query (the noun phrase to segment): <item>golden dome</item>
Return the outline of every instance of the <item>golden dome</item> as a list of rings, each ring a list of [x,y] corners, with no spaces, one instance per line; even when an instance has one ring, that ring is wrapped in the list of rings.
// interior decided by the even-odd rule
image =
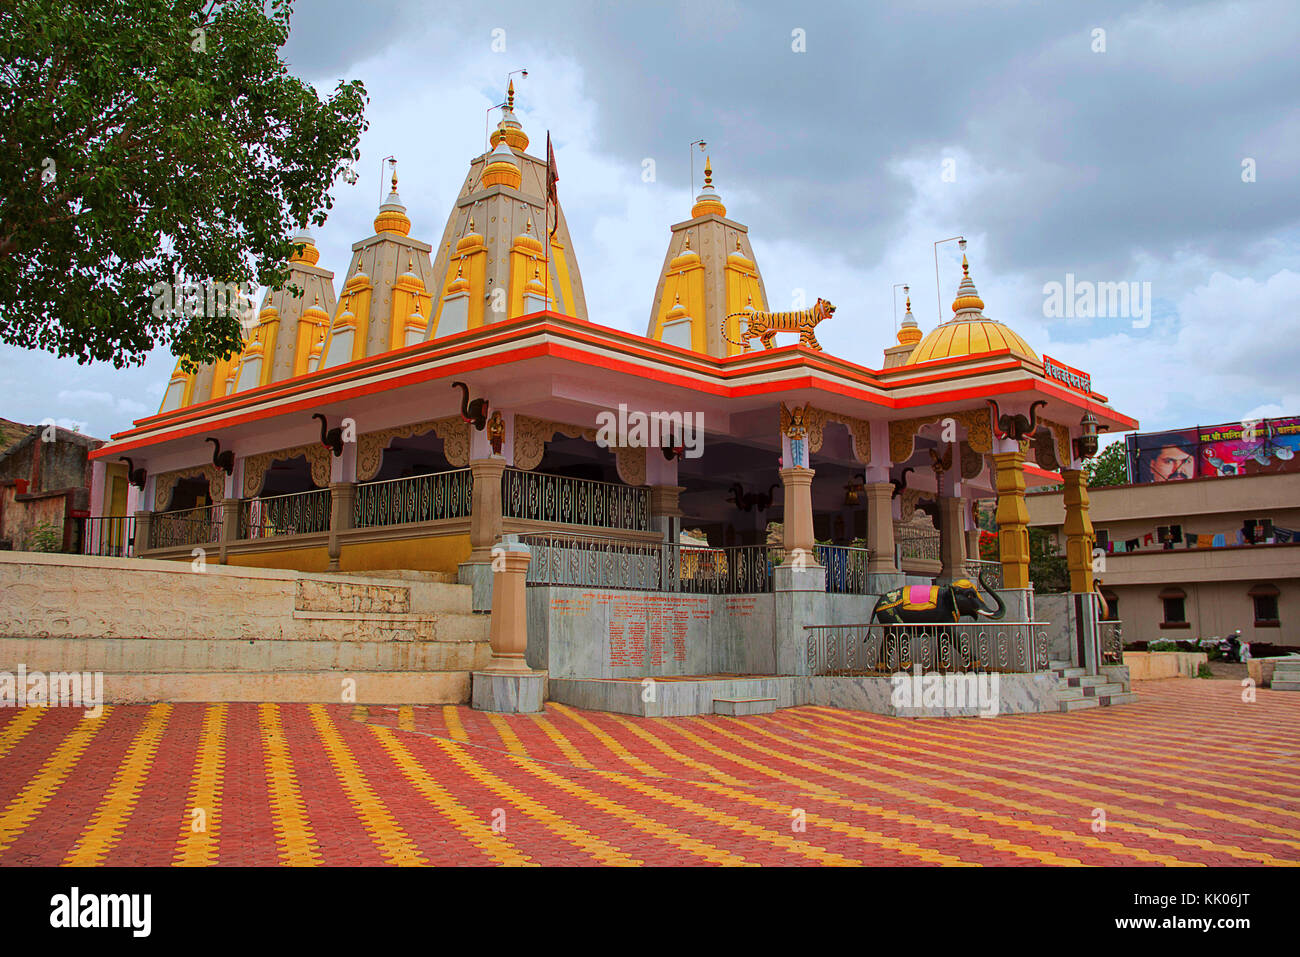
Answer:
[[[489,154],[479,183],[484,188],[496,185],[502,185],[518,190],[522,180],[522,173],[515,159],[514,154],[506,141],[499,141],[494,149]]]
[[[910,295],[906,300],[906,312],[900,328],[897,333],[898,344],[913,344],[922,339],[922,333],[910,309]]]
[[[303,262],[310,265],[316,265],[320,257],[319,251],[315,245],[313,236],[304,228],[291,241],[296,245],[303,245],[301,253],[295,251],[290,258],[289,262]]]
[[[380,208],[373,225],[376,233],[393,232],[403,235],[409,235],[411,224],[397,192],[397,173],[394,165],[392,176],[392,190],[384,204]]]
[[[909,356],[905,364],[912,365],[938,359],[976,355],[1010,349],[1011,354],[1037,362],[1041,361],[1034,350],[1015,332],[1007,326],[982,315],[983,303],[969,274],[969,265],[963,253],[963,279],[952,305],[955,317],[926,334]],[[900,343],[904,333],[900,330]]]
[[[1004,324],[987,319],[978,321],[966,320],[954,320],[940,326],[926,335],[908,358],[906,364],[911,365],[937,359],[973,355],[1008,349],[1015,355],[1035,361],[1040,359],[1031,347],[1016,333]]]

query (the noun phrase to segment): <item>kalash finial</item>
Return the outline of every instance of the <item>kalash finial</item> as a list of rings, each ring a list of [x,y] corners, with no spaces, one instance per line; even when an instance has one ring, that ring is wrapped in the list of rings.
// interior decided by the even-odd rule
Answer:
[[[507,101],[506,106],[507,110],[513,111],[514,97],[515,94],[512,77],[508,82]]]
[[[391,177],[392,191],[396,194],[398,185],[397,168],[397,163],[396,159],[392,159],[390,162],[392,176]]]
[[[706,154],[706,164],[704,169],[705,177],[705,188],[712,188],[712,178],[711,159]]]
[[[980,297],[970,276],[968,259],[965,253],[966,242],[963,238],[959,243],[963,256],[963,277],[955,299],[952,305],[955,319],[959,316],[983,318],[982,313],[985,304]]]
[[[904,285],[905,297],[905,314],[897,334],[898,343],[905,345],[914,344],[922,338],[922,334],[916,321],[911,311],[910,296],[910,289],[909,285]]]

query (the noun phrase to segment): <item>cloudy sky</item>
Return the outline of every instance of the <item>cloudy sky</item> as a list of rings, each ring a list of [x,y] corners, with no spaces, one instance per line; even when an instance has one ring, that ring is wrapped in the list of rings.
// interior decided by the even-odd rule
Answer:
[[[1300,412],[1300,322],[1300,9],[1292,0],[1182,3],[855,2],[804,4],[744,2],[427,3],[420,0],[298,0],[286,58],[296,73],[327,91],[341,78],[363,80],[371,97],[357,185],[338,185],[330,222],[316,233],[324,266],[343,273],[354,241],[368,235],[380,195],[381,157],[395,153],[414,236],[436,243],[471,157],[483,149],[486,111],[501,100],[508,71],[528,69],[516,83],[518,114],[538,153],[548,128],[556,144],[560,188],[593,321],[644,334],[671,224],[689,216],[691,140],[707,139],[717,186],[731,217],[747,224],[773,308],[789,308],[797,290],[834,301],[840,309],[817,333],[827,351],[875,368],[894,337],[893,283],[910,282],[915,316],[926,331],[938,321],[933,242],[962,233],[986,313],[1015,327],[1036,350],[1092,373],[1095,388],[1149,430]],[[117,370],[0,347],[5,417],[34,423],[48,417],[103,438],[156,411],[175,360],[162,348],[141,368]],[[1043,288],[1073,282],[1136,283],[1153,297],[1146,315],[1052,315]],[[939,247],[940,293],[945,319],[960,275],[960,255],[953,243]],[[654,182],[642,180],[647,158],[654,161]]]

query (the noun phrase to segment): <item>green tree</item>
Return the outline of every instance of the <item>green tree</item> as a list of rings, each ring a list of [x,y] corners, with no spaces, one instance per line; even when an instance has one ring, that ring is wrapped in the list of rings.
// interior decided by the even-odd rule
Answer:
[[[289,72],[279,53],[288,36],[292,0],[230,0],[221,4],[196,0],[9,0],[0,4],[0,341],[86,360],[138,363],[161,341],[189,367],[236,352],[243,342],[236,312],[195,316],[193,307],[154,312],[156,283],[226,283],[279,286],[287,280],[292,235],[303,223],[324,224],[334,180],[357,159],[367,94],[361,82],[341,82],[326,99]]]
[[[1068,565],[1066,556],[1057,554],[1051,534],[1044,530],[1030,527],[1029,532],[1030,560],[1029,565],[1029,575],[1036,593],[1056,593],[1068,591],[1069,581]]]
[[[1097,455],[1086,461],[1084,468],[1089,487],[1094,488],[1128,484],[1126,445],[1124,441],[1115,441]]]

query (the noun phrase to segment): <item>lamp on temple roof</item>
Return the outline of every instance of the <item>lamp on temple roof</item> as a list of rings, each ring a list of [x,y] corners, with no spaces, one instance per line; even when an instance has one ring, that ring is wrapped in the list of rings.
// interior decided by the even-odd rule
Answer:
[[[1075,457],[1082,459],[1091,458],[1097,454],[1099,443],[1098,437],[1099,427],[1099,421],[1090,410],[1085,412],[1081,420],[1082,435],[1073,441]]]

